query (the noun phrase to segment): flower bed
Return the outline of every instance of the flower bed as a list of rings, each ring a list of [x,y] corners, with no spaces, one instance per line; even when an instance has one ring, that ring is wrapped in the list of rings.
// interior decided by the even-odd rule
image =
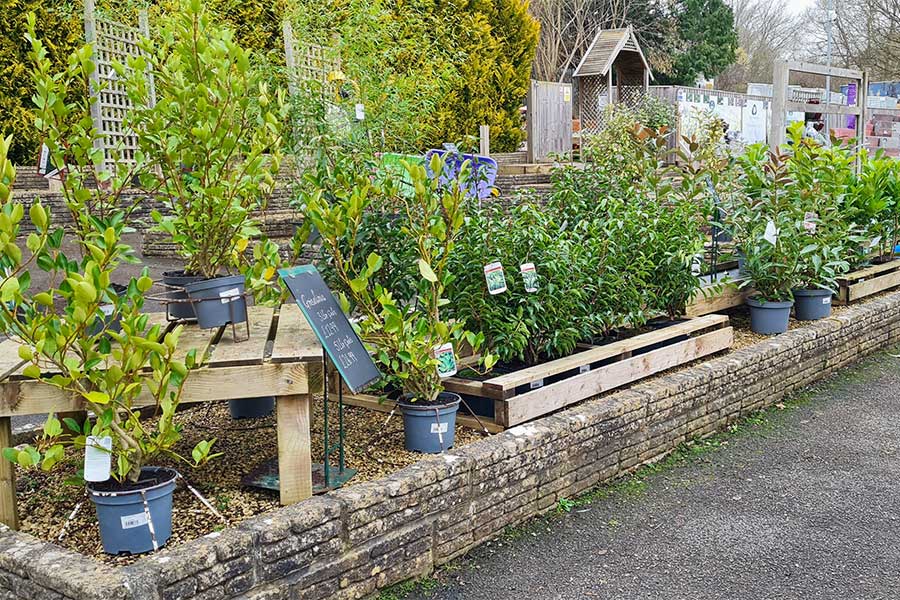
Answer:
[[[787,394],[820,379],[867,354],[900,342],[900,294],[890,294],[842,311],[833,318],[811,324],[676,373],[670,374],[477,442],[443,456],[429,457],[389,477],[332,492],[246,521],[237,526],[141,559],[127,567],[110,567],[9,529],[0,533],[0,587],[15,598],[129,599],[246,598],[357,598],[407,578],[423,574],[499,534],[504,528],[552,508],[559,498],[569,497],[656,459],[683,441],[720,430],[744,415],[777,402]]]

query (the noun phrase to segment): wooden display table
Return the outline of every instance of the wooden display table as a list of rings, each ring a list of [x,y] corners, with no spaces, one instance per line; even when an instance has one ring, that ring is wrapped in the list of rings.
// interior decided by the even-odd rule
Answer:
[[[234,342],[231,326],[202,330],[195,324],[186,324],[179,341],[178,355],[182,357],[196,347],[198,361],[203,357],[202,366],[191,372],[186,380],[182,404],[276,396],[277,402],[277,429],[281,503],[287,505],[312,496],[312,471],[310,449],[311,397],[322,388],[322,348],[296,304],[286,304],[278,310],[264,307],[249,307],[250,339]],[[11,417],[16,416],[85,410],[79,399],[48,385],[20,375],[25,363],[18,357],[18,342],[8,340],[0,344],[0,448],[12,445]],[[0,457],[0,522],[17,529],[14,465]],[[151,323],[165,323],[165,314],[152,314]],[[151,406],[156,402],[148,395],[135,404]],[[174,327],[172,322],[165,331]]]

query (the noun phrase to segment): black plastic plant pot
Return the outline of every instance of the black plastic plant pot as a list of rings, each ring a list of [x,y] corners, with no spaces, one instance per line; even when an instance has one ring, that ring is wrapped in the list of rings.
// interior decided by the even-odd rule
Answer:
[[[112,480],[101,483],[89,483],[87,487],[89,497],[95,506],[104,552],[114,555],[144,553],[163,547],[170,537],[172,528],[172,500],[177,474],[174,470],[160,467],[143,467],[138,484],[120,485]]]
[[[188,301],[188,297],[184,289],[185,285],[203,280],[202,276],[189,275],[182,271],[170,271],[163,273],[163,282],[166,287],[166,298],[175,301],[168,304],[168,314],[172,319],[193,320],[196,318],[194,310]]]
[[[103,317],[97,320],[93,323],[88,331],[89,335],[96,335],[105,329],[117,333],[121,331],[121,314],[115,314],[115,304],[101,304],[100,309],[103,313]],[[120,284],[112,283],[111,286],[117,297],[126,293],[128,288]]]
[[[245,287],[245,278],[241,275],[236,275],[203,280],[188,284],[184,287],[200,327],[206,329],[225,325],[243,323],[247,321],[247,307],[244,295]]]
[[[264,418],[268,416],[273,412],[275,405],[275,398],[272,396],[229,400],[229,410],[230,414],[233,419]]]
[[[755,298],[748,298],[746,302],[750,309],[751,325],[751,331],[763,335],[771,335],[783,333],[788,330],[791,309],[794,301],[765,302]]]
[[[455,439],[455,427],[457,414],[461,400],[459,395],[449,392],[442,392],[434,402],[411,401],[411,395],[405,394],[397,401],[403,415],[404,427],[405,448],[410,451],[425,453],[440,453],[453,447]]]
[[[793,291],[795,303],[794,307],[796,320],[804,321],[819,320],[830,316],[832,307],[832,297],[833,293],[829,290],[823,289],[797,289]]]

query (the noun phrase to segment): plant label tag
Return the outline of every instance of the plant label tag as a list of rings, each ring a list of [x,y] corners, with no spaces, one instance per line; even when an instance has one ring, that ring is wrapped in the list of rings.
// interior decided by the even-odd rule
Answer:
[[[225,290],[219,293],[219,297],[222,304],[227,304],[237,299],[240,295],[240,290],[237,288],[233,288],[231,289]]]
[[[441,423],[431,423],[431,434],[444,434],[448,432],[449,428],[449,422],[445,422]]]
[[[769,220],[766,226],[765,233],[764,231],[763,239],[774,245],[776,243],[778,235],[778,229],[773,221]]]
[[[563,88],[563,101],[566,103],[570,102],[571,98],[571,87],[567,86]]]
[[[832,299],[829,295],[828,297],[823,297],[822,300],[822,304],[825,305],[829,305],[832,303]]]
[[[484,266],[484,272],[489,294],[494,295],[505,292],[507,288],[505,277],[502,265],[499,261],[497,261]]]
[[[579,374],[583,374],[591,371],[591,366],[589,365],[581,365],[578,370]]]
[[[112,438],[109,436],[100,437],[92,436],[88,436],[85,442],[84,479],[90,482],[100,482],[107,481],[110,477],[111,470],[112,444]]]
[[[544,379],[538,379],[540,380],[533,381],[529,383],[529,389],[533,390],[536,389],[542,388],[544,385]]]
[[[365,118],[365,109],[363,103],[357,103],[355,106],[355,117],[357,121],[363,121]]]
[[[805,212],[804,218],[803,227],[810,235],[814,235],[816,233],[818,216],[816,212]]]
[[[438,374],[440,378],[444,378],[452,376],[457,373],[457,366],[452,343],[449,342],[442,345],[433,347],[433,354],[438,362],[437,367]]]
[[[122,529],[128,529],[135,528],[147,525],[148,521],[147,516],[145,512],[128,515],[120,516],[121,526]]]
[[[522,276],[526,292],[533,293],[538,292],[538,278],[535,266],[533,263],[525,263],[520,265],[520,269]]]

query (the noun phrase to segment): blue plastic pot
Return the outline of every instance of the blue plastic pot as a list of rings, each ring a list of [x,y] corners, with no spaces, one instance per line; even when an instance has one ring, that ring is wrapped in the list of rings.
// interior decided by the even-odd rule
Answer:
[[[268,416],[273,412],[275,405],[275,398],[272,396],[263,397],[229,400],[229,409],[232,419],[261,418]]]
[[[172,497],[176,481],[176,471],[159,467],[144,467],[141,472],[141,480],[152,480],[145,488],[122,491],[99,491],[95,489],[96,484],[88,484],[87,488],[90,498],[95,506],[104,552],[114,555],[125,554],[138,554],[154,550],[150,527],[151,521],[157,544],[160,549],[171,537],[172,509]],[[146,499],[150,515],[148,521],[142,496],[142,492]]]
[[[217,327],[232,323],[244,323],[247,319],[247,307],[244,295],[245,287],[245,278],[241,275],[235,275],[204,280],[188,284],[184,288],[191,302],[199,327],[205,329]]]
[[[769,335],[783,333],[787,331],[789,323],[791,309],[793,305],[793,301],[772,302],[764,302],[755,298],[748,298],[746,304],[750,307],[751,325],[751,330],[756,333],[764,335]]]
[[[405,448],[410,451],[426,453],[440,453],[451,448],[454,444],[456,418],[461,399],[456,393],[443,392],[437,397],[441,404],[435,404],[425,405],[409,401],[409,395],[404,395],[398,403],[404,419],[404,428]]]
[[[805,321],[816,320],[831,316],[832,300],[833,293],[829,290],[819,289],[797,289],[793,291],[795,302],[794,310],[797,320]]]

